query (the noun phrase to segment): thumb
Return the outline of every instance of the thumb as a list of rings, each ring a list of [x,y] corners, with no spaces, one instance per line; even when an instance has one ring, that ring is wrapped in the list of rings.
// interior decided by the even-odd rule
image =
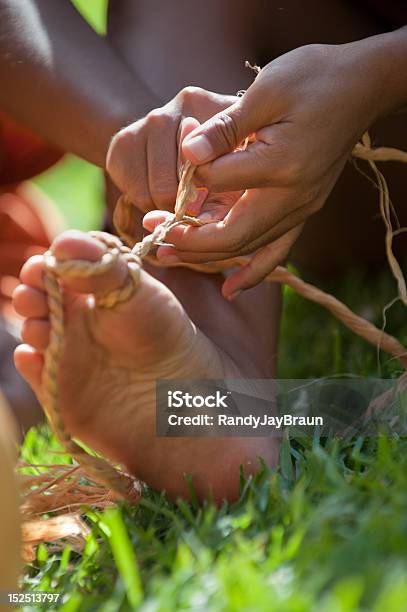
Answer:
[[[220,156],[234,151],[245,138],[263,126],[262,126],[250,100],[246,101],[244,96],[227,109],[218,113],[197,128],[187,136],[182,143],[182,153],[185,158],[195,165],[200,165],[208,162]]]

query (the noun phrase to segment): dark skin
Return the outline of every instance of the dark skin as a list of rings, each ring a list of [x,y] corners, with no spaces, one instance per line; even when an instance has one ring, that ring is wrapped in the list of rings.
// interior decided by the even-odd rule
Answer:
[[[5,111],[63,150],[72,152],[103,168],[110,140],[116,131],[136,118],[142,116],[159,103],[159,99],[130,71],[108,40],[97,35],[80,15],[69,1],[54,2],[50,0],[0,0],[0,79],[9,86],[0,91],[0,105]]]
[[[107,168],[119,189],[129,193],[141,218],[147,210],[169,211],[173,206],[176,188],[177,136],[182,118],[193,117],[184,126],[185,133],[229,106],[233,100],[198,89],[179,90],[192,84],[214,91],[235,92],[250,83],[252,75],[243,69],[242,60],[256,58],[260,51],[276,58],[280,52],[264,29],[265,15],[245,2],[207,2],[203,8],[190,12],[190,2],[146,2],[114,2],[109,13],[109,33],[102,52],[109,54],[112,70],[106,71],[102,65],[87,72],[87,63],[78,62],[72,71],[61,71],[66,61],[68,47],[57,72],[47,61],[30,64],[30,56],[23,50],[27,71],[19,86],[31,87],[28,74],[39,66],[46,85],[37,91],[38,100],[54,100],[55,117],[51,128],[39,103],[35,112],[20,107],[19,117],[60,146],[78,153],[100,165],[119,121],[121,125],[135,122],[116,136],[109,149]],[[218,355],[227,356],[225,372],[237,372],[242,378],[275,376],[279,314],[279,294],[277,289],[261,284],[228,304],[219,294],[224,277],[201,275],[187,270],[164,270],[152,273],[179,299],[190,318],[209,340],[213,351],[212,363]],[[216,473],[216,489],[219,500],[225,491],[231,499],[237,494],[231,479],[240,463],[255,468],[258,455],[267,456],[272,464],[276,459],[276,446],[260,441],[249,449],[236,440],[226,454],[234,459],[224,472],[214,469],[225,455],[221,449],[201,439],[191,445],[200,461],[193,463],[188,444],[181,440],[162,446],[151,436],[153,407],[146,401],[144,412],[136,415],[135,430],[151,460],[143,462],[144,478],[158,488],[171,488],[171,495],[185,494],[185,486],[180,480],[181,471],[197,472],[201,482],[199,493],[204,498],[207,475]],[[27,263],[22,284],[16,297],[16,305],[27,319],[23,334],[28,346],[17,351],[17,366],[37,392],[42,366],[41,353],[47,345],[49,326],[41,276],[41,261]],[[134,445],[126,448],[120,428],[115,431],[108,417],[113,413],[108,406],[108,413],[100,415],[100,422],[106,417],[110,427],[84,427],[79,414],[70,413],[72,431],[113,457],[139,470],[138,461],[134,462]],[[332,3],[332,21],[343,34],[343,43],[377,33],[341,9],[340,3]],[[58,243],[62,255],[87,258],[86,249],[94,255],[95,245],[87,245],[84,237],[67,237]],[[161,320],[156,286],[150,279],[145,291],[153,302],[157,323],[151,326],[151,337],[143,337],[146,350],[156,350],[154,334]],[[55,42],[68,30],[68,11],[63,22],[53,21]],[[137,404],[131,395],[115,409],[130,408]],[[208,202],[214,208],[224,201],[216,193],[209,196]],[[91,55],[95,39],[92,33],[83,42]],[[137,333],[139,304],[130,315]],[[4,95],[11,109],[17,89]],[[110,112],[112,92],[120,112]],[[160,472],[160,452],[165,459],[166,473]],[[93,70],[100,71],[100,84],[92,80]],[[74,370],[78,350],[74,350],[71,365]],[[122,359],[116,343],[110,350]],[[284,256],[291,244],[280,244]],[[223,294],[233,298],[229,276],[229,290]],[[319,32],[314,32],[311,42],[319,39]],[[155,465],[154,473],[148,473],[148,465]],[[46,2],[39,0],[33,6],[45,6]],[[310,25],[315,14],[306,14]],[[111,197],[114,201],[118,195],[110,188]],[[63,126],[69,115],[69,131]],[[104,388],[99,379],[95,388]],[[69,76],[62,83],[62,72]],[[169,329],[175,327],[175,320],[170,322]],[[108,330],[113,324],[106,319]],[[75,349],[74,333],[71,346]]]

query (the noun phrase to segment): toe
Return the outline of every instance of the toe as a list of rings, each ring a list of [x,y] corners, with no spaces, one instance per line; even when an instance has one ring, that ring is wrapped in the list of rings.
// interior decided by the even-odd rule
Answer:
[[[15,366],[37,395],[39,394],[41,386],[41,379],[44,360],[42,355],[32,347],[23,343],[17,347],[14,353],[14,358]]]
[[[61,261],[72,260],[86,260],[90,262],[98,262],[106,252],[106,246],[99,241],[88,234],[75,230],[70,230],[60,235],[54,242],[52,246],[52,251],[57,260]],[[65,287],[74,292],[88,294],[103,294],[118,288],[123,285],[127,276],[127,265],[125,261],[119,258],[111,269],[102,274],[85,278],[63,276],[63,282]]]
[[[47,298],[46,294],[44,292],[27,285],[21,284],[13,291],[13,305],[18,314],[24,317],[43,318],[47,317],[49,312]]]
[[[30,318],[25,320],[22,327],[21,333],[22,341],[31,346],[38,351],[45,351],[49,342],[50,328],[50,324],[48,320]]]
[[[44,280],[44,261],[42,255],[36,255],[27,260],[27,261],[23,266],[20,273],[20,279],[23,284],[45,291]]]
[[[97,262],[105,252],[106,250],[105,246],[97,240],[91,237],[90,235],[78,230],[68,230],[59,235],[54,241],[52,245],[52,251],[58,260],[79,259]]]

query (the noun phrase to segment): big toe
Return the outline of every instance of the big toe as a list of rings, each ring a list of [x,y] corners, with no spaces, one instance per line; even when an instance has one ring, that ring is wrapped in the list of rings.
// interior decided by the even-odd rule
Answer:
[[[128,273],[126,263],[120,256],[101,273],[95,269],[95,274],[92,273],[91,264],[99,263],[107,252],[107,247],[101,241],[86,233],[76,230],[69,230],[57,237],[52,244],[51,251],[58,263],[71,262],[78,265],[74,268],[60,268],[60,276],[66,289],[74,292],[84,294],[104,294],[123,286]],[[82,276],[82,272],[85,268],[90,270],[89,276]]]

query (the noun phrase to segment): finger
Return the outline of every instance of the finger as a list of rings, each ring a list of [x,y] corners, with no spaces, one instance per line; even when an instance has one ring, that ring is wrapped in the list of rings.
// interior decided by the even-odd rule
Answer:
[[[113,181],[122,193],[126,194],[136,207],[145,212],[152,210],[154,206],[150,192],[148,177],[147,152],[147,145],[145,136],[146,126],[146,120],[143,119],[127,127],[116,134],[113,139],[108,151],[106,165],[107,170]]]
[[[247,265],[227,277],[222,287],[222,294],[227,299],[234,299],[240,291],[248,289],[255,286],[264,280],[277,266],[282,264],[287,258],[292,246],[299,236],[303,228],[303,224],[296,227],[276,241],[267,245],[258,251],[252,258]]]
[[[204,263],[228,259],[232,256],[226,252],[214,253],[207,253],[181,252],[172,247],[167,245],[158,247],[156,254],[157,259],[165,265],[183,262],[184,263]]]
[[[242,194],[242,192],[233,192],[211,195],[207,199],[207,190],[202,190],[205,192],[200,195],[200,188],[198,188],[198,198],[193,202],[188,204],[187,215],[195,217],[199,212],[199,218],[206,223],[213,220],[223,220],[227,214]],[[153,210],[146,214],[143,219],[143,227],[151,232],[168,218],[168,213],[163,211]]]
[[[178,183],[177,176],[177,159],[178,155],[177,140],[177,135],[178,125],[161,112],[150,113],[148,120],[149,131],[147,142],[147,151],[148,181],[150,194],[155,208],[170,211],[174,209]]]
[[[146,214],[143,218],[142,223],[144,228],[150,232],[153,232],[156,226],[164,222],[171,214],[168,212],[157,210],[152,210]]]
[[[137,161],[134,167],[129,170],[128,188],[122,191],[128,196],[130,200],[138,209],[144,213],[146,213],[155,208],[154,202],[150,191],[148,174],[147,151],[146,149],[147,145],[145,144],[143,149],[135,150],[132,156],[133,160],[137,156]]]
[[[181,168],[184,161],[182,154],[181,147],[182,143],[186,137],[198,127],[201,126],[199,122],[196,118],[192,117],[184,117],[181,122],[179,127],[177,139],[178,159],[178,170]]]
[[[300,155],[290,142],[290,123],[275,123],[257,132],[255,140],[249,143],[247,147],[222,156],[206,164],[199,166],[195,173],[196,180],[205,185],[212,191],[217,192],[288,185],[293,183],[300,172],[299,163],[295,161]]]
[[[254,253],[259,249],[272,243],[279,249],[279,240],[287,236],[292,229],[302,224],[304,220],[309,216],[309,211],[307,205],[289,215],[274,227],[264,233],[256,239],[234,252],[207,252],[181,251],[171,246],[161,246],[157,251],[157,258],[164,264],[173,264],[182,262],[187,263],[205,263],[224,260],[243,255],[249,255]]]
[[[181,225],[172,229],[167,236],[166,241],[174,245],[178,251],[200,253],[239,253],[264,235],[265,231],[271,231],[271,238],[275,239],[296,225],[302,220],[300,215],[293,215],[296,209],[304,208],[303,215],[305,215],[307,203],[293,201],[293,195],[287,190],[268,189],[246,191],[231,209],[224,219],[216,223],[212,223],[199,227]],[[156,222],[157,217],[149,217],[148,225],[152,226],[153,218]],[[277,226],[284,218],[288,218],[286,222],[279,227]]]
[[[270,95],[265,96],[261,86],[261,79],[257,79],[246,92],[244,96],[239,98],[227,109],[216,114],[191,133],[181,146],[184,157],[196,165],[200,165],[233,151],[247,136],[270,123],[273,118],[273,113],[270,102]]]
[[[206,223],[210,221],[223,220],[232,208],[243,194],[242,190],[233,192],[215,193],[210,194],[202,207],[198,218]]]

